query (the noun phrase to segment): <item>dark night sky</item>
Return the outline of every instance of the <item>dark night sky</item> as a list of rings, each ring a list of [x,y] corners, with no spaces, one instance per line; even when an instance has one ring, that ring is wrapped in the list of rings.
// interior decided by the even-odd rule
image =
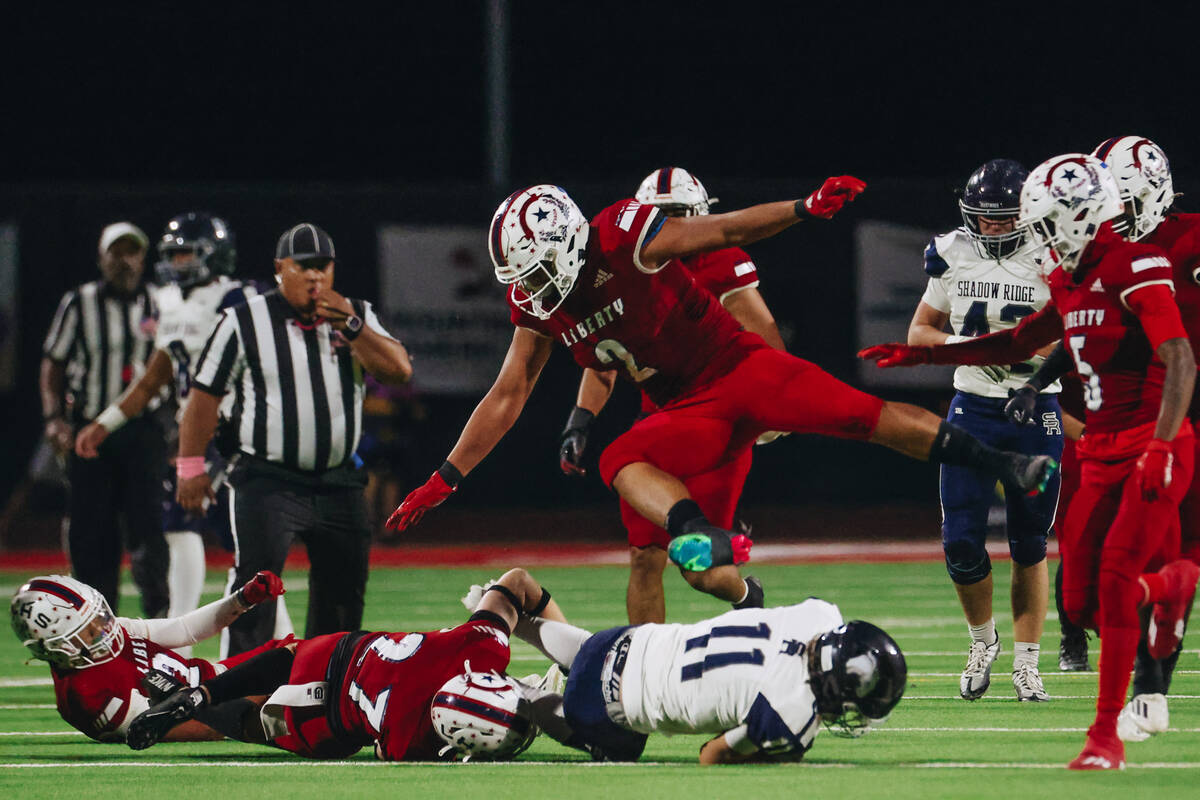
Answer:
[[[647,163],[682,162],[709,179],[810,177],[844,170],[871,178],[964,175],[984,159],[1005,154],[1033,164],[1057,152],[1089,148],[1111,134],[1136,132],[1156,139],[1173,158],[1177,175],[1191,167],[1196,133],[1191,26],[1148,19],[1047,17],[1028,11],[1004,15],[995,3],[968,19],[960,3],[935,11],[902,9],[881,14],[855,3],[844,12],[810,11],[808,3],[552,3],[514,1],[511,20],[513,181],[601,179],[618,170],[640,175]],[[484,5],[478,1],[437,3],[248,3],[124,10],[110,4],[79,12],[21,11],[10,16],[2,65],[7,117],[0,182],[63,181],[479,181],[484,171]]]

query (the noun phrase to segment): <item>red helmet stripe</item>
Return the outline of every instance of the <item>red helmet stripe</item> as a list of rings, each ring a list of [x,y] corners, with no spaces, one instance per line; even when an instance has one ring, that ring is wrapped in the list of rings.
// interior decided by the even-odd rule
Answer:
[[[518,219],[524,234],[532,241],[536,241],[536,236],[526,221],[526,211],[530,204],[541,198],[543,195],[535,194],[531,194],[525,201],[517,211]]]
[[[501,205],[493,221],[490,233],[490,239],[493,257],[498,261],[503,263],[507,263],[501,248],[501,234],[503,227],[503,221],[506,214],[515,198],[524,190],[521,190],[511,193]]]
[[[660,195],[670,194],[671,188],[671,178],[675,167],[667,167],[659,170],[657,189],[657,193]]]
[[[86,602],[84,598],[69,588],[59,583],[46,580],[33,580],[28,585],[28,589],[33,590],[42,591],[55,596],[69,603],[77,610],[81,609]]]
[[[1106,161],[1114,146],[1123,137],[1114,137],[1107,140],[1103,143],[1094,151],[1094,155],[1102,161]]]
[[[435,697],[432,707],[461,710],[523,732],[528,725],[528,721],[506,710],[457,694],[446,692],[440,692]]]

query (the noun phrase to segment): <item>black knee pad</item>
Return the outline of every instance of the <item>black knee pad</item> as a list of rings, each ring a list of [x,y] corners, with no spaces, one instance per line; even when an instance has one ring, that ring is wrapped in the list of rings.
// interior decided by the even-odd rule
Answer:
[[[983,580],[991,573],[990,558],[983,543],[978,543],[965,539],[959,539],[945,544],[944,549],[947,571],[953,582],[962,585],[971,585]]]
[[[1035,565],[1045,559],[1046,553],[1046,534],[1032,534],[1016,539],[1009,539],[1011,557],[1016,564],[1026,567]]]

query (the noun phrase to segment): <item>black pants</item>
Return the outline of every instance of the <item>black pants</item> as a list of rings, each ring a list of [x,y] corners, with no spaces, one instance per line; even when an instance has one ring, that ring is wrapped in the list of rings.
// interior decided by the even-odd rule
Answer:
[[[370,535],[361,485],[305,485],[240,464],[231,477],[230,501],[235,545],[235,573],[232,588],[236,589],[262,569],[280,573],[295,537],[305,543],[310,563],[309,592],[305,638],[342,631],[355,631],[361,626],[368,570]],[[250,650],[271,639],[274,627],[276,605],[274,601],[260,605],[237,619],[229,628],[229,657]]]
[[[156,422],[145,417],[132,420],[107,438],[100,447],[97,459],[83,459],[71,455],[70,466],[71,497],[68,541],[74,577],[98,589],[117,613],[119,600],[119,575],[124,543],[130,554],[132,576],[141,594],[142,612],[146,618],[165,616],[169,603],[167,576],[169,554],[162,527],[162,474],[165,467],[166,453],[162,430]]]

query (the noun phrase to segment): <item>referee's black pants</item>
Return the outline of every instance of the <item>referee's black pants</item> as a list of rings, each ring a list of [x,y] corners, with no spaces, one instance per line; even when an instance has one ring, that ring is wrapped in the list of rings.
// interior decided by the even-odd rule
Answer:
[[[230,590],[235,590],[263,569],[281,573],[290,548],[297,537],[305,544],[310,563],[309,590],[305,638],[343,631],[355,631],[361,626],[368,573],[370,537],[362,484],[348,467],[344,474],[352,479],[332,485],[291,481],[277,471],[247,463],[246,455],[231,474],[230,506],[235,547],[235,568]],[[262,603],[237,619],[229,628],[228,657],[255,648],[273,637],[276,602]]]
[[[67,538],[74,577],[98,589],[117,614],[119,603],[119,575],[123,550],[122,521],[125,535],[124,544],[130,553],[132,577],[141,594],[142,613],[148,618],[164,617],[169,605],[167,575],[169,555],[162,528],[163,474],[167,456],[162,428],[152,418],[140,417],[132,420],[105,439],[95,460],[70,456],[70,518]]]

